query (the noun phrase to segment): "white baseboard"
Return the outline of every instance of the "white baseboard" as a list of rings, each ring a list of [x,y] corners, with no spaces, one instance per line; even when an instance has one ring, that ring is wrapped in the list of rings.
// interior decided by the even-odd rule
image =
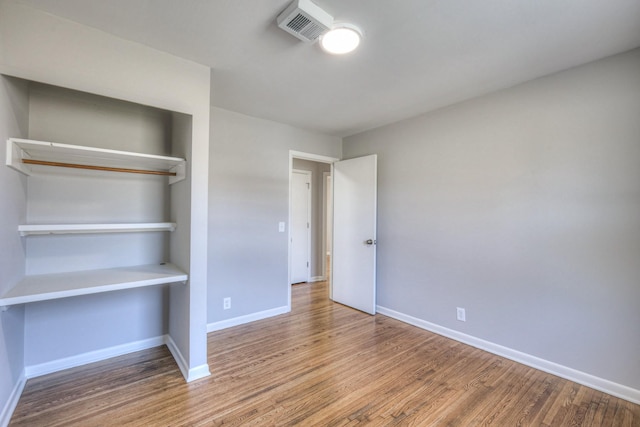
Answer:
[[[165,335],[165,343],[173,356],[186,382],[196,381],[195,380],[209,376],[210,373],[208,364],[200,365],[194,368],[190,368],[184,357],[177,346],[175,342],[170,335]]]
[[[143,340],[80,354],[35,365],[25,366],[25,377],[28,379],[71,368],[95,362],[130,353],[155,347],[165,344],[165,336],[161,336]]]
[[[405,314],[377,305],[377,312],[409,324],[472,346],[534,368],[586,386],[640,405],[640,391],[627,386],[623,385],[580,371],[506,347],[487,341]]]
[[[187,382],[191,382],[203,378],[207,377],[211,375],[208,364],[203,364],[190,369],[187,377],[185,378]]]
[[[24,374],[22,374],[14,386],[8,399],[0,413],[0,426],[4,427],[8,426],[11,418],[16,408],[26,383],[26,378]]]
[[[175,360],[185,379],[188,382],[210,375],[208,364],[189,369],[187,363],[179,350],[169,335],[165,335],[148,339],[81,354],[40,364],[25,367],[25,378],[28,379],[71,368],[95,362],[130,353],[164,345],[166,344]]]
[[[309,281],[310,283],[324,281],[326,280],[325,276],[312,276]]]
[[[207,326],[207,332],[212,332],[248,323],[255,321],[264,319],[286,313],[290,312],[290,307],[286,306],[276,308],[267,310],[233,318],[216,322],[210,323]]]

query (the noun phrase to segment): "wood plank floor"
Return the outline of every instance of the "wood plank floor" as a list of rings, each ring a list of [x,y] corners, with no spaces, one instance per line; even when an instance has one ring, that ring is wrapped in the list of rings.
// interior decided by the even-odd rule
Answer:
[[[640,426],[640,406],[625,401],[379,315],[373,317],[330,302],[325,282],[293,286],[293,311],[289,314],[209,334],[209,360],[212,376],[186,385],[167,348],[160,347],[29,380],[11,422],[11,426],[183,426],[269,426],[273,425],[332,426],[370,425],[375,426]]]

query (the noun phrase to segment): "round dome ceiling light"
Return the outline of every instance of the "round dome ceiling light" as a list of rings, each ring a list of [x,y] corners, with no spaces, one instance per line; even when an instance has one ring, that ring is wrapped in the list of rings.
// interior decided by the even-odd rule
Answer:
[[[329,31],[320,37],[320,44],[323,50],[331,54],[345,54],[351,52],[357,48],[362,38],[362,32],[354,25],[344,23],[346,24],[337,24]]]

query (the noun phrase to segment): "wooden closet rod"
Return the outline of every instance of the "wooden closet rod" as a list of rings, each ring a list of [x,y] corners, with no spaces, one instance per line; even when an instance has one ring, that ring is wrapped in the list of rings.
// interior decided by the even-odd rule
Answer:
[[[134,169],[109,167],[103,166],[97,166],[56,162],[28,159],[22,159],[22,163],[29,164],[50,166],[82,169],[95,170],[117,172],[143,174],[156,175],[169,176],[176,176],[175,172]]]

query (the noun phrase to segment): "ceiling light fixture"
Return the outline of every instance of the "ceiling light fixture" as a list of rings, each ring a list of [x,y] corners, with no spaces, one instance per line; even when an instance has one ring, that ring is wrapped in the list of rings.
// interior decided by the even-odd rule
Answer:
[[[334,25],[332,29],[320,36],[320,44],[323,50],[331,54],[345,54],[351,52],[357,48],[362,38],[362,33],[360,29],[354,25],[346,23],[339,23]]]

